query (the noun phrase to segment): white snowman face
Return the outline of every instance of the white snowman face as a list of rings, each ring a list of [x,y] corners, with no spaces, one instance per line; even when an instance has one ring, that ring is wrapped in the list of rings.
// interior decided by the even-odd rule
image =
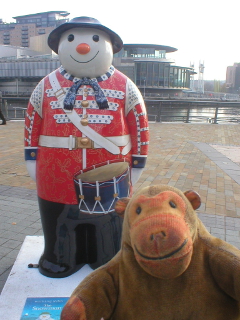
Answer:
[[[112,63],[113,55],[112,43],[108,34],[103,31],[97,29],[91,28],[74,28],[64,32],[60,39],[58,50],[59,57],[62,65],[67,72],[74,76],[79,78],[86,77],[93,78],[101,75],[107,72]]]

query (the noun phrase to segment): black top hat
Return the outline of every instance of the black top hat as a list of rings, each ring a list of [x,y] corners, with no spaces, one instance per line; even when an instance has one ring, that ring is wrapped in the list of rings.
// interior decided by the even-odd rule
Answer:
[[[58,53],[58,47],[61,35],[67,30],[69,29],[81,27],[86,28],[94,28],[99,29],[107,33],[110,37],[112,43],[113,49],[113,53],[116,53],[120,51],[123,46],[123,43],[120,37],[114,32],[100,23],[97,19],[92,18],[88,17],[77,17],[73,19],[66,23],[62,24],[53,30],[49,35],[48,40],[48,44],[51,49],[55,52]]]

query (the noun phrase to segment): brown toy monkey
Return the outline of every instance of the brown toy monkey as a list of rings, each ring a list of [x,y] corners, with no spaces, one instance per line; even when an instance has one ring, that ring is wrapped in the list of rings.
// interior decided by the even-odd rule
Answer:
[[[116,211],[120,214],[125,213],[123,226],[122,245],[121,250],[112,260],[89,275],[75,290],[62,312],[62,320],[111,320],[231,320],[240,319],[239,305],[240,299],[240,251],[231,245],[210,235],[196,215],[195,210],[199,207],[201,202],[198,194],[192,191],[183,193],[177,189],[167,186],[161,185],[148,187],[139,191],[130,199],[120,199],[116,205]]]

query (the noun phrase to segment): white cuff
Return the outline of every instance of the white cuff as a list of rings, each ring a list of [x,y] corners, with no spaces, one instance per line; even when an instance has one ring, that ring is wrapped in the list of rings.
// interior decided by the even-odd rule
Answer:
[[[36,160],[26,160],[26,165],[29,176],[35,181],[36,181]]]
[[[131,180],[133,186],[139,179],[142,173],[144,168],[132,168],[131,171]]]

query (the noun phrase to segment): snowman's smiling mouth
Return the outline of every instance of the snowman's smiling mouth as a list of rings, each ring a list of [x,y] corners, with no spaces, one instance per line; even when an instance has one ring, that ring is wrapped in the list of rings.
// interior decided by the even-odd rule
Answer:
[[[98,51],[95,56],[91,59],[87,61],[82,62],[77,60],[70,55],[71,58],[75,61],[79,63],[87,63],[91,61],[98,55],[99,51]]]

